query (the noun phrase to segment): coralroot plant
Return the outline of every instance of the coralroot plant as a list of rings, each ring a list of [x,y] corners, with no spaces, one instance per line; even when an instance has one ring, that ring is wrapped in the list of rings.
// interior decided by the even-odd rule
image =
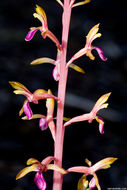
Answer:
[[[99,24],[96,24],[88,33],[86,37],[86,42],[83,48],[79,50],[76,54],[72,56],[69,61],[66,60],[67,54],[68,40],[69,28],[70,24],[71,12],[73,8],[90,2],[90,0],[80,1],[82,2],[76,2],[76,0],[64,0],[64,2],[57,0],[57,1],[63,10],[62,17],[62,36],[60,42],[55,35],[50,31],[45,11],[40,6],[36,5],[36,12],[32,15],[36,18],[41,22],[41,26],[37,27],[32,27],[24,40],[29,41],[34,37],[36,32],[39,31],[43,39],[48,38],[52,40],[55,43],[57,50],[56,60],[51,59],[46,57],[38,58],[31,62],[31,65],[43,64],[44,63],[49,63],[55,65],[52,74],[54,80],[58,82],[58,95],[57,97],[53,95],[50,89],[49,90],[37,89],[32,93],[22,84],[18,82],[11,81],[10,84],[14,89],[14,93],[17,94],[24,95],[26,98],[21,109],[19,113],[20,117],[23,113],[26,115],[21,118],[25,120],[39,119],[39,127],[42,131],[49,128],[51,132],[52,137],[54,141],[54,156],[49,156],[40,162],[34,158],[30,158],[27,162],[28,166],[20,171],[15,179],[20,179],[30,172],[36,172],[34,180],[39,190],[45,190],[47,186],[46,182],[42,174],[48,170],[54,170],[53,183],[53,190],[62,190],[63,176],[68,174],[70,172],[74,172],[83,173],[83,175],[79,181],[77,186],[78,190],[92,189],[96,188],[99,190],[101,189],[98,178],[96,174],[96,171],[109,168],[110,166],[117,158],[109,157],[102,160],[91,166],[91,162],[86,159],[86,163],[87,163],[89,167],[81,166],[76,166],[66,169],[62,168],[63,147],[64,141],[64,135],[66,127],[73,123],[78,122],[88,121],[90,123],[95,119],[99,124],[99,131],[102,135],[104,132],[104,120],[98,115],[99,109],[107,108],[108,104],[107,101],[111,93],[104,94],[99,98],[93,108],[90,112],[73,118],[63,123],[64,117],[64,109],[65,99],[66,87],[68,72],[68,68],[70,67],[79,72],[84,73],[84,70],[77,66],[73,62],[82,56],[86,55],[92,60],[96,59],[92,53],[92,49],[96,50],[99,56],[103,62],[107,60],[101,48],[92,45],[93,40],[101,36],[101,33],[98,33],[99,29]],[[47,115],[39,114],[34,114],[30,106],[31,103],[38,104],[40,100],[46,100]],[[54,122],[54,109],[55,101],[57,101],[57,115]],[[88,175],[91,175],[92,177],[90,181],[86,180]],[[53,160],[55,164],[50,164]]]

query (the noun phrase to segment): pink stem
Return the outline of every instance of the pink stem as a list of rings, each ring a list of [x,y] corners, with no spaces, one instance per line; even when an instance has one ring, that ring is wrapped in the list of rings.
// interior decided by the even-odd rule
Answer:
[[[66,67],[66,63],[67,47],[69,30],[71,13],[70,0],[64,0],[64,3],[63,10],[64,8],[62,20],[63,25],[62,38],[62,48],[60,58],[60,77],[58,89],[58,97],[60,101],[57,104],[57,114],[56,133],[56,137],[55,144],[54,157],[58,160],[54,163],[61,167],[62,165],[63,150],[64,134],[63,118],[64,112],[64,106],[65,98],[66,86],[68,70]],[[53,190],[62,190],[63,175],[55,171],[54,170],[53,186]]]

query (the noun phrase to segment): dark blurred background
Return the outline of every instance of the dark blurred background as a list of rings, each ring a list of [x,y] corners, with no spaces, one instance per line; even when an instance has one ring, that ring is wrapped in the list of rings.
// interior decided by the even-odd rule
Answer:
[[[95,61],[90,61],[89,58],[84,56],[75,62],[86,71],[85,76],[70,69],[68,78],[66,102],[65,107],[65,117],[73,117],[90,111],[98,98],[105,93],[112,92],[109,102],[109,108],[98,113],[105,118],[105,131],[104,135],[99,134],[98,128],[98,124],[95,120],[91,125],[86,122],[72,125],[66,128],[64,149],[63,166],[65,169],[77,165],[85,165],[84,159],[88,158],[93,164],[102,159],[108,157],[118,157],[119,159],[110,169],[97,172],[99,178],[100,184],[104,190],[108,188],[123,188],[127,187],[127,132],[127,112],[126,112],[127,98],[127,29],[126,25],[127,21],[127,16],[126,1],[110,0],[112,1],[102,0],[92,0],[89,4],[82,6],[73,9],[70,29],[68,55],[68,61],[70,57],[85,45],[85,37],[90,29],[96,24],[100,22],[100,30],[102,37],[94,41],[93,44],[103,49],[108,60],[104,63],[95,51],[92,52],[96,57]],[[57,82],[53,81],[52,74],[53,66],[48,64],[33,66],[28,65],[33,60],[43,56],[55,59],[56,55],[56,47],[49,39],[43,40],[39,31],[31,41],[27,43],[24,39],[30,27],[41,25],[32,15],[36,4],[42,6],[46,12],[48,21],[49,28],[61,41],[61,17],[62,9],[55,0],[24,0],[2,0],[0,3],[0,78],[0,121],[1,125],[0,134],[0,190],[33,190],[37,189],[33,181],[34,173],[30,174],[18,181],[15,180],[15,176],[20,170],[26,166],[26,160],[33,157],[41,161],[44,158],[49,155],[53,155],[53,142],[49,130],[42,132],[38,126],[38,120],[30,121],[24,121],[19,118],[18,113],[24,100],[24,96],[17,96],[12,92],[13,90],[7,81],[17,81],[27,86],[31,92],[39,88],[48,89],[52,89],[53,93],[57,96]],[[63,190],[76,190],[77,183],[81,175],[72,173],[65,176],[64,181]],[[41,101],[39,105],[31,105],[35,113],[41,113],[46,114],[45,101]],[[44,175],[48,185],[47,189],[50,190],[52,186],[52,172],[48,171]]]

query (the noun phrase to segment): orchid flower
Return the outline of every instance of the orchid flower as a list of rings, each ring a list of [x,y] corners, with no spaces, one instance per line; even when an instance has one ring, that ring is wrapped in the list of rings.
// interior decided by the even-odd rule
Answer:
[[[90,161],[86,159],[86,163],[90,166],[89,167],[81,166],[72,167],[67,170],[69,172],[71,172],[84,173],[84,174],[81,178],[78,183],[78,190],[82,190],[87,188],[89,184],[89,188],[90,190],[95,188],[96,186],[98,190],[101,190],[101,187],[100,187],[98,178],[96,174],[97,171],[103,169],[107,169],[111,167],[110,165],[115,161],[117,160],[117,158],[109,157],[107,158],[106,158],[98,162],[92,166],[91,167],[91,162],[88,162]],[[89,176],[87,175],[91,175],[93,176],[90,182],[91,183],[88,183],[87,179],[86,181],[86,176]]]
[[[96,25],[91,29],[86,37],[86,43],[85,47],[78,51],[70,60],[67,64],[67,68],[68,67],[72,64],[73,61],[86,54],[91,60],[94,60],[95,58],[92,53],[91,51],[94,49],[97,51],[100,57],[103,61],[106,61],[107,59],[104,55],[104,54],[101,48],[92,46],[92,44],[93,40],[94,40],[99,37],[101,37],[101,33],[97,33],[99,29],[99,24]]]
[[[58,50],[57,54],[57,58],[58,59],[54,60],[50,58],[42,57],[44,58],[39,58],[35,60],[30,63],[32,65],[36,65],[45,63],[49,63],[54,65],[55,66],[52,73],[54,80],[59,81],[60,77],[60,57],[61,51]],[[70,68],[72,68],[78,72],[83,73],[84,75],[85,71],[83,69],[74,64],[72,64],[71,63]]]
[[[40,162],[37,160],[33,158],[28,159],[27,162],[28,167],[27,165],[27,167],[23,169],[17,174],[16,179],[17,180],[23,177],[27,174],[34,171],[35,172],[36,172],[35,176],[34,181],[37,186],[39,190],[45,190],[47,186],[46,182],[43,176],[43,172],[46,172],[48,170],[54,170],[58,172],[59,172],[64,175],[65,174],[67,173],[64,169],[54,164],[50,164],[51,161],[55,160],[55,158],[51,156],[49,156],[43,160],[41,161],[43,162]]]
[[[43,114],[33,114],[31,118],[29,119],[35,119],[39,118],[39,127],[42,131],[47,129],[49,127],[50,130],[53,138],[55,142],[55,131],[56,133],[55,128],[55,124],[53,120],[54,106],[55,103],[53,98],[47,98],[46,102],[47,112],[47,116],[41,115]],[[24,120],[28,120],[27,116],[21,118]],[[48,94],[52,94],[51,90],[48,90]]]
[[[46,39],[44,38],[49,37],[56,45],[58,49],[61,49],[60,44],[58,40],[55,36],[48,28],[46,13],[45,12],[40,6],[36,5],[36,13],[33,14],[34,18],[36,18],[41,22],[42,26],[38,27],[31,27],[30,30],[27,35],[25,39],[26,41],[30,41],[34,36],[37,31],[40,31],[43,38]]]
[[[103,118],[102,118],[99,116],[97,114],[100,109],[106,108],[108,107],[108,103],[105,103],[108,99],[111,93],[107,93],[107,94],[102,95],[98,100],[90,113],[87,113],[73,118],[65,123],[64,126],[67,126],[71,124],[72,123],[78,122],[85,121],[87,120],[90,124],[94,119],[99,123],[99,130],[102,135],[104,132],[104,128],[103,130],[104,124]]]
[[[9,82],[11,86],[15,89],[14,92],[16,94],[20,94],[26,96],[27,99],[25,100],[21,109],[19,113],[20,117],[24,111],[24,113],[25,113],[28,119],[32,118],[32,116],[33,114],[31,109],[29,105],[30,102],[37,104],[38,104],[38,101],[43,99],[52,98],[56,100],[58,100],[58,98],[51,94],[48,94],[48,92],[42,89],[39,89],[37,90],[33,93],[32,93],[22,84],[18,82],[10,81],[12,82]]]

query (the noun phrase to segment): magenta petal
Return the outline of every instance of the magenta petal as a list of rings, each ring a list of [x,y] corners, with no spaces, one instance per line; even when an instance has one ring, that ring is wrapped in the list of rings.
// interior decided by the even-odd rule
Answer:
[[[99,132],[102,134],[104,134],[104,129],[103,131],[104,124],[99,123]]]
[[[46,130],[48,128],[48,124],[45,118],[41,118],[39,121],[39,126],[41,130]]]
[[[104,53],[101,48],[95,47],[91,48],[94,49],[98,52],[98,53],[100,57],[103,61],[106,61],[107,59],[104,55]]]
[[[38,171],[40,172],[37,172],[35,176],[34,181],[39,189],[40,190],[45,190],[47,186],[46,182],[42,174],[42,172]]]
[[[90,180],[89,185],[90,190],[92,190],[96,188],[95,178],[94,177]]]
[[[102,117],[98,116],[97,116],[100,121],[101,119],[102,123],[99,123],[99,132],[102,134],[104,134],[104,121]]]
[[[60,76],[57,70],[56,65],[55,68],[53,70],[53,76],[54,80],[59,81],[60,77]]]
[[[23,106],[23,110],[26,115],[28,119],[31,119],[33,114],[31,109],[29,105],[29,101],[26,101]]]
[[[25,39],[26,41],[30,41],[34,36],[37,31],[41,29],[35,28],[31,30],[30,30],[27,35]]]

